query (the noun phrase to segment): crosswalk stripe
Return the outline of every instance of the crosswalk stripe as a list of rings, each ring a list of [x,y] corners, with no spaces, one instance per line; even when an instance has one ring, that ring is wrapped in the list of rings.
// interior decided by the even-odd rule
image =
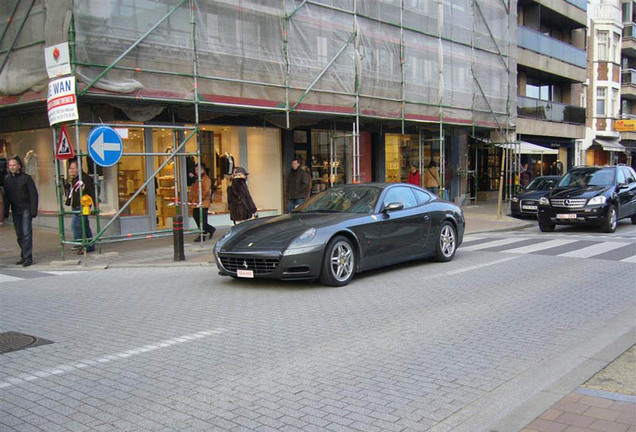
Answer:
[[[23,280],[23,278],[16,277],[0,274],[0,283],[6,282],[10,282],[14,281]]]
[[[504,238],[506,239],[495,240],[488,242],[482,243],[472,246],[464,247],[460,247],[464,251],[473,251],[488,248],[502,246],[513,243],[519,242],[521,238]]]
[[[631,243],[608,242],[604,242],[594,245],[590,246],[580,249],[561,254],[558,256],[565,257],[582,258],[586,258],[601,254],[621,247],[629,245]]]
[[[576,240],[566,240],[556,239],[558,240],[543,241],[539,243],[527,246],[505,250],[504,252],[509,253],[530,254],[528,253],[536,252],[552,248],[557,247],[576,242]]]
[[[621,262],[623,262],[636,263],[636,255],[635,255],[628,258],[626,258],[620,261]]]

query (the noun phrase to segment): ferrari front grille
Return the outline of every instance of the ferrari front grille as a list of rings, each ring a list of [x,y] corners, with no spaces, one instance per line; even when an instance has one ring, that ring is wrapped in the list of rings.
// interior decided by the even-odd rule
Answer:
[[[568,199],[551,199],[550,204],[554,207],[573,209],[579,208],[583,208],[588,200],[584,199],[575,199],[572,198]]]
[[[225,270],[232,273],[236,273],[238,269],[245,270],[253,270],[255,275],[265,275],[270,273],[276,269],[279,263],[279,259],[267,258],[248,257],[244,258],[224,256],[220,256],[221,264]]]

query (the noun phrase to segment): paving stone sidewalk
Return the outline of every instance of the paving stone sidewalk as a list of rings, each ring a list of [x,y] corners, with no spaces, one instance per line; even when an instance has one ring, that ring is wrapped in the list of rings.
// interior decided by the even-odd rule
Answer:
[[[634,383],[636,379],[636,345],[632,347],[624,353],[580,387],[563,398],[525,427],[521,432],[636,432],[636,387]]]

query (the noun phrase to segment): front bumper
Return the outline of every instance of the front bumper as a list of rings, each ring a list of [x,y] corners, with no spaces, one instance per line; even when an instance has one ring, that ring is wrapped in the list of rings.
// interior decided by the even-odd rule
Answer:
[[[288,250],[284,252],[263,250],[259,251],[226,251],[221,248],[214,252],[216,263],[220,274],[234,277],[245,278],[292,280],[316,279],[320,274],[324,250],[324,244]]]
[[[556,208],[548,206],[539,206],[538,217],[539,224],[550,225],[554,224],[563,225],[600,225],[605,221],[607,214],[608,206],[604,205],[576,209]]]
[[[532,216],[536,216],[538,212],[538,200],[520,200],[516,202],[511,201],[510,206],[511,214],[516,217]]]

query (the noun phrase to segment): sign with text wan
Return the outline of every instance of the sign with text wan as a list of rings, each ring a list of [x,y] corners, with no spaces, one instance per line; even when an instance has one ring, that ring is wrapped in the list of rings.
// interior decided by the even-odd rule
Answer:
[[[47,107],[50,126],[62,122],[75,120],[79,118],[78,113],[75,90],[75,76],[68,76],[51,81],[48,86]]]

